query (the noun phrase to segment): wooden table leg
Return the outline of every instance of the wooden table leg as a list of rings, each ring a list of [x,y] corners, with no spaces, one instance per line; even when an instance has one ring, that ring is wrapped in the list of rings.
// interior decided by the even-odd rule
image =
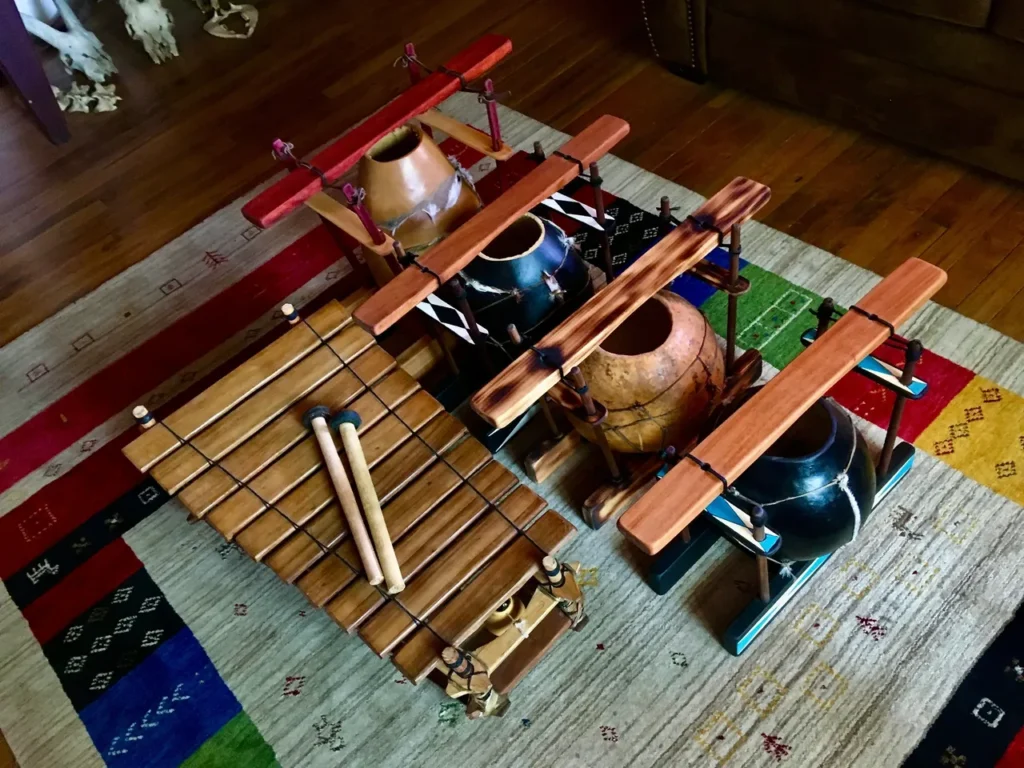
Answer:
[[[58,144],[68,142],[70,135],[65,118],[55,99],[41,63],[33,48],[31,39],[23,24],[14,0],[0,0],[0,70],[19,92],[30,108],[51,142]]]

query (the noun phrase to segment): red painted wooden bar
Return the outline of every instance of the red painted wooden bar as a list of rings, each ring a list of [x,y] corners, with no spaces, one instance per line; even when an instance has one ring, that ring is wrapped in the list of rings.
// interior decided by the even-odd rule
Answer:
[[[324,173],[329,181],[334,181],[355,165],[368,149],[384,135],[425,111],[434,107],[459,90],[461,81],[455,76],[436,71],[413,85],[378,111],[310,159],[310,163]],[[297,168],[243,206],[243,214],[251,223],[267,228],[300,206],[311,196],[322,189],[322,183],[317,175],[303,168]],[[467,80],[478,79],[512,51],[512,43],[508,38],[489,33],[443,64],[444,69],[463,74]]]

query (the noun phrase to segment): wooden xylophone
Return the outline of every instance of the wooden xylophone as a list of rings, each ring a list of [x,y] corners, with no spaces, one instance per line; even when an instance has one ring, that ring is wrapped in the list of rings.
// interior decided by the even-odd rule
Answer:
[[[389,657],[405,677],[416,684],[432,675],[452,697],[466,697],[470,716],[503,713],[509,692],[567,630],[583,623],[582,599],[572,568],[551,558],[575,534],[575,528],[503,466],[364,330],[351,322],[352,302],[331,301],[160,422],[140,406],[135,413],[143,433],[123,449],[126,457],[184,503],[192,519],[203,520],[322,608],[348,633],[357,633],[376,654]],[[313,436],[303,424],[302,415],[314,405],[355,410],[363,420],[358,433],[407,588],[397,596],[368,584]]]

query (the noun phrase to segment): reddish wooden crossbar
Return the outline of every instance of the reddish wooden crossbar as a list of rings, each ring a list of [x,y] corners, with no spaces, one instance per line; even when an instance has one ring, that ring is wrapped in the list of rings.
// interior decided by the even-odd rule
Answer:
[[[434,107],[459,90],[460,83],[457,77],[437,71],[421,80],[313,157],[309,162],[324,173],[330,182],[336,180],[348,170],[383,136],[425,111]],[[318,175],[299,167],[248,202],[241,211],[254,224],[266,228],[293,211],[323,187]],[[488,33],[442,65],[450,71],[462,73],[468,81],[483,75],[512,51],[512,43],[508,38]]]

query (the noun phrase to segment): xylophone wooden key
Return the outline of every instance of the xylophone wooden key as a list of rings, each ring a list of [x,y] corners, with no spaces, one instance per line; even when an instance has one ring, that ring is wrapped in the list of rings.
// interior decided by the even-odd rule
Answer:
[[[514,594],[539,572],[544,554],[555,552],[569,540],[575,532],[575,528],[557,513],[548,510],[528,531],[530,539],[520,535],[494,559],[481,569],[470,584],[444,605],[430,620],[432,630],[419,628],[393,656],[393,662],[407,678],[418,684],[435,668],[442,663],[440,658],[445,646],[437,635],[448,639],[448,644],[462,645],[477,632],[494,609]]]
[[[398,540],[396,552],[403,574],[419,583],[419,574],[446,551],[453,541],[488,510],[487,502],[468,486],[462,485],[446,498],[441,505],[420,520],[410,521],[404,528],[408,531],[413,521],[418,523],[407,536]],[[343,629],[352,633],[384,603],[384,597],[361,577],[330,603],[327,610]],[[492,461],[468,479],[491,503],[497,503],[517,485],[517,478],[498,462]],[[392,511],[391,519],[395,520],[396,540],[400,535],[400,515]],[[401,603],[406,604],[409,596],[404,596]]]
[[[435,551],[441,555],[407,586],[401,601],[406,608],[422,620],[428,619],[489,560],[497,554],[517,536],[517,528],[524,528],[546,508],[546,502],[525,486],[520,486],[498,505],[501,512],[483,509],[486,514],[450,544],[441,541]],[[360,635],[377,655],[385,656],[417,626],[409,616],[394,603],[387,603],[360,629]],[[337,597],[328,607],[328,612],[335,616]]]

